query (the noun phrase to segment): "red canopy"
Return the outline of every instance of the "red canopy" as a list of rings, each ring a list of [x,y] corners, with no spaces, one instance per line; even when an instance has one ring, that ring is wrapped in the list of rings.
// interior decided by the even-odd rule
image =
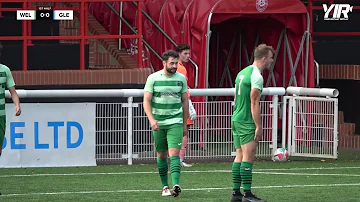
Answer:
[[[289,0],[283,1],[269,0],[151,0],[144,0],[143,8],[151,17],[177,44],[184,43],[191,45],[192,51],[192,59],[198,66],[198,88],[213,87],[233,87],[234,78],[239,70],[247,66],[255,45],[263,42],[278,49],[272,78],[270,71],[264,74],[265,86],[269,77],[268,86],[280,86],[287,87],[291,81],[290,85],[314,87],[314,69],[311,39],[307,31],[309,24],[306,7],[300,0]],[[143,15],[143,30],[144,38],[159,55],[169,49],[175,49],[174,45]],[[101,3],[92,3],[90,11],[104,26],[112,34],[119,34],[120,20],[109,8]],[[129,2],[122,2],[123,17],[136,28],[136,6]],[[150,61],[155,70],[162,68],[162,64],[157,57],[144,47],[145,55],[149,60],[144,60],[144,67],[150,67]],[[129,53],[136,57],[137,40],[126,39],[122,41],[124,47],[129,48]],[[190,87],[194,87],[196,70],[193,65],[188,64],[189,80]],[[133,34],[123,22],[121,34]],[[295,79],[291,79],[292,71],[291,66],[295,66]],[[113,6],[118,10],[120,9],[120,2],[114,2]],[[226,70],[226,60],[228,56],[229,74]],[[220,83],[222,75],[224,78],[222,84]],[[247,50],[248,56],[244,55]]]

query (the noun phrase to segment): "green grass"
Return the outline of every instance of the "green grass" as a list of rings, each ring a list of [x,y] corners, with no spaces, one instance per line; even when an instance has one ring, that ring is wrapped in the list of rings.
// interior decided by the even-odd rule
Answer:
[[[49,202],[58,201],[114,201],[129,202],[144,201],[148,202],[175,201],[187,202],[194,201],[201,202],[218,201],[228,201],[231,193],[231,163],[223,163],[211,164],[199,163],[190,168],[182,168],[181,183],[183,191],[178,198],[168,197],[161,197],[161,186],[155,165],[135,165],[131,166],[123,165],[70,168],[54,168],[0,169],[1,187],[2,196],[0,196],[0,201],[12,202],[17,201],[45,201]],[[334,197],[345,199],[349,201],[358,201],[360,197],[360,161],[355,158],[355,160],[329,160],[293,161],[282,163],[269,162],[263,161],[255,163],[253,181],[254,193],[270,202],[304,202],[333,201]],[[46,176],[42,174],[52,174]]]

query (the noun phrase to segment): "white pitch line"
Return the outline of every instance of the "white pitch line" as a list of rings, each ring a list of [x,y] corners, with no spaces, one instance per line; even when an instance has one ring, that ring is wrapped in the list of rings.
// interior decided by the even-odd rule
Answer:
[[[271,172],[254,172],[252,173],[258,174],[275,175],[285,175],[302,176],[335,176],[356,177],[360,177],[360,174],[336,174],[320,173],[287,173]]]
[[[0,196],[0,198],[2,197],[21,196],[50,195],[61,195],[82,194],[89,194],[110,193],[121,193],[142,192],[161,192],[161,190],[115,190],[111,191],[89,191],[69,192],[63,192],[33,193],[13,194],[5,194]],[[330,187],[349,186],[360,186],[360,183],[356,183],[352,184],[328,184],[308,185],[294,185],[274,186],[256,186],[251,188],[258,189],[263,189],[282,188],[296,188],[317,187],[327,187],[332,186]],[[181,190],[185,191],[198,191],[223,190],[232,190],[232,187],[228,187],[224,188],[218,187],[220,188],[204,188],[184,189]]]
[[[124,175],[145,174],[156,174],[159,172],[155,171],[148,172],[146,171],[142,171],[140,172],[123,172],[103,173],[58,173],[50,174],[46,173],[42,174],[38,174],[10,175],[0,175],[0,178],[21,177],[31,177],[52,176],[75,176],[96,175]],[[299,168],[279,169],[256,169],[252,170],[255,172],[264,171],[281,171],[302,170],[326,170],[347,169],[360,169],[360,167],[320,167],[318,168]],[[230,170],[202,170],[204,171],[198,170],[183,170],[180,172],[185,173],[228,173],[233,172]]]
[[[303,168],[282,168],[266,169],[255,169],[253,170],[260,171],[281,171],[298,170],[329,170],[346,169],[360,169],[360,166],[356,167],[313,167],[305,168],[307,167]]]

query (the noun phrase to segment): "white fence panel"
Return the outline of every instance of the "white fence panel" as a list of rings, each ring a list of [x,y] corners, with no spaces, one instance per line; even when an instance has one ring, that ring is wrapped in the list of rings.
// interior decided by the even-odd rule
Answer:
[[[104,161],[116,161],[128,158],[122,154],[127,154],[128,145],[127,136],[127,121],[128,123],[127,114],[127,110],[123,107],[121,103],[97,103],[96,106],[96,156],[97,160]]]
[[[284,99],[285,111],[288,104],[288,113],[286,118],[286,112],[283,113],[286,119],[283,123],[283,139],[282,144],[285,148],[285,139],[287,136],[287,147],[291,156],[309,157],[330,158],[336,159],[338,156],[337,148],[338,148],[338,98],[309,97],[289,96],[285,96]],[[287,129],[286,126],[286,120],[287,122]]]
[[[197,111],[197,118],[189,129],[188,140],[188,145],[186,155],[186,159],[206,159],[233,158],[235,154],[234,151],[231,129],[231,118],[233,111],[232,101],[218,101],[216,102],[193,102],[194,106]],[[128,159],[128,124],[129,118],[127,109],[128,105],[116,103],[97,103],[97,131],[97,160],[104,162],[120,161]],[[156,155],[153,137],[150,125],[141,103],[133,103],[137,105],[133,108],[132,131],[132,156],[133,160],[141,161],[156,160]],[[273,101],[262,101],[261,106],[263,129],[263,139],[259,144],[257,154],[258,157],[273,157],[272,145],[277,142],[277,120],[273,121]],[[276,136],[273,136],[274,130],[276,131]]]

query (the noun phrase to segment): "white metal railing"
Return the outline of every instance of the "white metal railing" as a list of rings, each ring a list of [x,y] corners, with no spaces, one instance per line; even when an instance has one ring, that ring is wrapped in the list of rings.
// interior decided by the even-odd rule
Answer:
[[[132,164],[132,159],[137,160],[152,160],[156,159],[156,153],[152,144],[154,144],[150,125],[142,107],[142,103],[97,103],[98,114],[96,118],[97,120],[97,160],[102,161],[109,161],[128,160],[128,164]],[[232,158],[234,154],[231,129],[231,118],[233,110],[233,102],[229,101],[219,101],[215,102],[193,102],[194,106],[197,111],[197,118],[189,130],[188,141],[188,146],[186,155],[187,159]],[[271,101],[262,101],[261,106],[263,129],[263,138],[259,144],[257,155],[259,157],[271,157],[273,153],[272,148],[277,148],[277,113],[272,113],[277,111],[278,100],[276,94]]]
[[[290,87],[286,90],[288,92],[294,95],[294,96],[284,96],[283,103],[283,117],[288,117],[283,120],[282,141],[282,147],[287,148],[291,156],[309,157],[330,158],[336,159],[338,156],[337,150],[338,144],[338,99],[333,97],[337,97],[339,94],[338,90],[334,89],[305,89],[297,87]],[[300,94],[310,96],[312,97],[295,96]]]
[[[137,89],[126,89],[122,90],[18,90],[19,98],[42,98],[46,97],[50,98],[65,97],[127,97],[127,103],[96,103],[96,159],[103,162],[110,161],[123,161],[132,164],[134,160],[144,161],[149,160],[154,160],[156,157],[150,125],[143,110],[142,103],[133,103],[133,97],[143,97],[143,90]],[[186,157],[189,159],[233,158],[234,152],[231,131],[231,117],[233,110],[233,106],[231,101],[218,101],[214,102],[194,102],[194,106],[197,111],[197,119],[194,125],[190,128],[188,137],[189,141]],[[276,88],[264,88],[262,94],[271,96],[270,100],[261,101],[261,112],[263,128],[263,140],[258,144],[257,157],[272,157],[278,141],[278,117],[279,97],[285,94],[285,89],[280,87]],[[298,138],[300,130],[293,129],[304,126],[292,121],[294,116],[301,117],[298,110],[292,110],[293,104],[289,108],[283,107],[282,147],[286,147],[285,138],[289,140],[297,138],[295,142],[297,145],[290,141],[288,147],[292,155],[305,156],[312,157],[314,152],[308,152],[309,148],[301,150],[297,143],[306,141]],[[289,98],[291,97],[302,98],[298,95],[326,96],[335,97],[339,94],[336,89],[311,89],[305,88],[289,87],[286,92],[294,96],[284,96]],[[317,140],[313,140],[319,142],[331,140],[332,146],[328,148],[327,152],[318,154],[327,154],[323,157],[329,157],[328,155],[333,153],[337,146],[337,126],[333,126],[337,121],[337,108],[332,108],[332,114],[334,119],[333,123],[328,121],[327,129],[333,133],[326,132],[327,137]],[[221,89],[190,89],[191,96],[233,96],[235,88],[223,88]],[[318,147],[312,150],[319,151],[319,144],[314,144]],[[6,97],[10,97],[9,92],[6,92]],[[319,116],[323,116],[325,108]],[[314,126],[310,125],[306,128],[310,129]],[[330,101],[315,98],[320,101]],[[337,99],[333,98],[333,99],[337,105]],[[287,124],[290,119],[292,124]],[[330,137],[332,133],[334,137]],[[312,98],[305,98],[308,100]]]
[[[96,158],[100,161],[116,161],[127,160],[127,163],[131,165],[134,160],[152,160],[156,159],[151,129],[141,103],[133,103],[133,97],[128,97],[128,103],[97,103],[98,109],[100,109],[96,119],[100,129],[97,129],[97,153]],[[232,101],[224,101],[222,102],[194,102],[194,106],[197,111],[197,119],[192,127],[189,129],[187,158],[197,159],[212,158],[228,158],[234,156],[231,131],[231,117],[233,110]],[[258,156],[263,157],[271,157],[273,153],[273,148],[277,148],[277,113],[271,113],[278,108],[278,95],[285,95],[285,88],[264,88],[262,95],[268,95],[272,96],[272,101],[262,101],[261,105],[264,133],[264,137],[259,145]],[[233,96],[235,89],[231,88],[221,89],[191,89],[191,96]],[[135,97],[144,95],[142,90],[135,90],[132,95]],[[117,93],[123,96],[129,95],[131,91],[122,90]],[[105,94],[107,91],[99,91],[95,93]],[[114,94],[114,90],[108,92],[112,97]],[[83,95],[81,92],[73,92],[74,94]],[[108,130],[104,132],[103,127],[108,128]],[[127,126],[126,131],[123,129]]]

